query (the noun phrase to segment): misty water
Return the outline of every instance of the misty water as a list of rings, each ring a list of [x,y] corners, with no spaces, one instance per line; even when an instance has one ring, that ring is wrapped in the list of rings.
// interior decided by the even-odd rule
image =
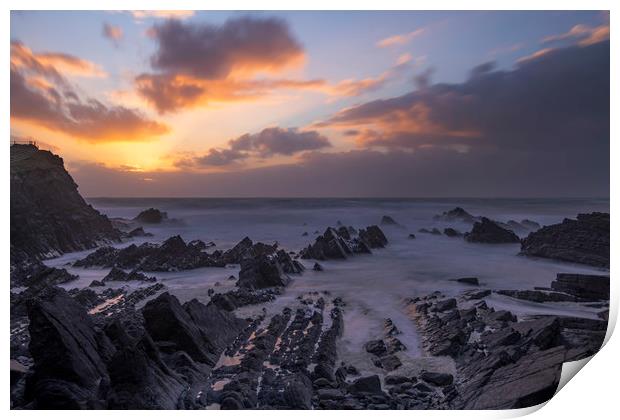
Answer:
[[[573,264],[518,256],[519,244],[499,245],[471,244],[459,238],[418,233],[419,228],[451,227],[466,233],[471,226],[463,223],[434,221],[433,216],[458,206],[475,215],[482,215],[500,221],[531,219],[543,225],[554,224],[582,212],[609,211],[609,200],[583,199],[545,200],[541,199],[241,199],[160,199],[99,198],[88,200],[98,210],[110,217],[134,218],[144,208],[154,207],[167,212],[172,220],[160,225],[146,225],[144,229],[155,236],[121,244],[163,241],[173,235],[180,235],[187,241],[195,239],[215,242],[215,249],[229,249],[247,235],[255,242],[276,243],[288,251],[298,251],[313,241],[317,231],[322,233],[328,225],[334,227],[339,223],[357,228],[379,223],[383,215],[389,215],[398,222],[399,226],[381,226],[390,242],[386,249],[374,250],[372,255],[356,255],[344,261],[323,261],[324,272],[311,271],[314,260],[302,261],[308,270],[302,275],[292,275],[293,282],[278,299],[271,303],[238,309],[239,316],[258,314],[264,307],[270,315],[280,311],[286,306],[295,307],[299,295],[312,291],[326,291],[345,300],[345,332],[340,344],[339,356],[369,371],[375,369],[362,347],[368,340],[376,339],[385,318],[391,318],[403,334],[398,338],[409,348],[404,356],[424,364],[415,325],[404,311],[403,299],[440,291],[447,295],[455,295],[471,287],[450,280],[455,278],[473,276],[479,278],[482,288],[499,289],[530,289],[549,286],[559,272],[605,274],[609,271]],[[208,303],[208,288],[220,292],[234,288],[234,281],[228,280],[229,275],[238,276],[238,265],[224,268],[209,268],[167,273],[147,273],[163,281],[169,291],[183,301],[195,298]],[[494,294],[485,300],[497,309],[508,309],[518,316],[533,314],[555,314],[594,318],[599,309],[575,303],[532,303]],[[92,280],[99,280],[107,274],[108,269],[78,269],[68,265],[91,251],[70,254],[48,261],[51,265],[62,266],[81,278],[63,286],[68,288],[88,286]],[[146,285],[133,282],[126,285],[127,290]],[[414,233],[417,239],[408,239],[409,233]],[[426,364],[439,363],[435,360],[427,359]]]

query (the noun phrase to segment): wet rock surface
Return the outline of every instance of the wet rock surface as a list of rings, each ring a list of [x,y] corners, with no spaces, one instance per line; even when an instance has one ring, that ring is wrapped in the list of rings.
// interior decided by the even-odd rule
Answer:
[[[185,270],[203,267],[223,267],[229,264],[240,264],[243,260],[271,254],[277,251],[277,245],[268,245],[261,243],[253,243],[249,238],[245,238],[232,248],[224,252],[217,250],[211,253],[204,251],[210,247],[201,240],[186,242],[179,236],[172,236],[159,245],[146,242],[140,245],[134,244],[124,248],[102,247],[82,259],[76,261],[73,265],[77,267],[112,267],[123,270],[162,272]],[[278,260],[287,267],[285,269],[295,272],[302,270],[298,262],[289,261],[278,253]]]
[[[136,221],[141,223],[150,224],[158,224],[168,219],[168,216],[166,212],[163,212],[155,208],[150,208],[140,212],[134,219]]]
[[[562,273],[558,273],[555,281],[551,283],[551,288],[556,291],[566,293],[585,300],[609,300],[610,296],[610,280],[609,276]]]
[[[388,242],[387,238],[381,229],[377,225],[373,225],[358,231],[352,228],[347,228],[342,225],[339,229],[327,228],[323,235],[317,237],[314,243],[300,251],[300,255],[302,259],[330,260],[331,259],[344,259],[353,254],[358,254],[371,253],[371,249],[376,248],[382,248],[386,246]]]
[[[479,218],[472,215],[462,208],[461,207],[457,207],[453,209],[442,213],[442,214],[434,216],[434,220],[441,221],[451,222],[458,221],[466,223],[473,223],[479,220]]]
[[[530,234],[522,241],[521,254],[528,256],[547,258],[601,267],[609,267],[610,251],[610,221],[608,213],[592,213],[588,214],[579,214],[576,219],[566,219],[561,223],[544,227]]]
[[[497,223],[487,218],[483,217],[479,222],[475,222],[471,232],[465,234],[465,240],[470,242],[496,244],[507,243],[519,243],[520,241],[519,237],[512,231],[502,227]]]
[[[443,384],[453,387],[443,403],[454,409],[497,409],[520,408],[538,404],[548,400],[555,392],[559,379],[563,362],[593,354],[601,347],[604,338],[605,322],[601,321],[557,316],[534,316],[520,320],[508,311],[496,311],[483,300],[471,298],[471,293],[462,295],[456,299],[446,300],[438,293],[421,298],[414,298],[409,301],[410,314],[417,323],[422,334],[423,346],[430,355],[439,356],[449,355],[456,362],[456,376],[438,375],[426,376],[426,381],[436,385]]]
[[[341,224],[327,230],[298,254],[245,238],[229,250],[207,252],[211,245],[199,240],[188,242],[175,235],[159,245],[147,243],[122,248],[102,247],[76,263],[78,267],[107,267],[109,273],[86,288],[66,291],[55,286],[75,279],[66,270],[39,266],[15,277],[25,289],[11,294],[11,405],[20,408],[190,409],[493,409],[526,407],[548,400],[556,389],[562,362],[588,357],[600,349],[606,331],[609,306],[609,277],[560,273],[550,287],[533,290],[482,290],[477,277],[450,278],[459,294],[435,293],[407,298],[389,319],[381,316],[361,342],[352,343],[344,335],[348,328],[360,328],[351,319],[347,298],[328,291],[303,290],[295,297],[294,281],[304,274],[305,266],[298,258],[331,262],[309,262],[314,271],[326,272],[305,274],[325,279],[340,260],[387,246],[389,240],[377,225],[358,230]],[[239,274],[225,282],[234,289],[216,293],[219,282],[209,289],[204,303],[194,299],[183,303],[161,283],[142,272],[173,271],[202,267],[221,267],[238,264]],[[597,308],[600,320],[561,316],[521,316],[488,303],[497,299],[517,299],[535,302],[573,302]],[[482,242],[501,243],[517,236],[503,227],[527,228],[525,221],[501,224],[456,209],[439,220],[464,221],[472,219],[474,236]],[[413,358],[408,337],[413,326],[421,341],[421,353]],[[446,227],[445,236],[458,236],[458,231]],[[283,306],[269,306],[275,299],[283,299]],[[351,359],[351,345],[360,359]],[[442,235],[436,227],[427,233]]]

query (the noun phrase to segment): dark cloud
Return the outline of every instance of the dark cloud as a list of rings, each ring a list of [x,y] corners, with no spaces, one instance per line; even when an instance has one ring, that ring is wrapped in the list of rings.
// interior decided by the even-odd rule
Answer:
[[[194,158],[193,162],[194,166],[225,166],[237,161],[247,158],[246,154],[236,150],[226,149],[219,150],[212,148],[206,154],[198,157]]]
[[[149,119],[138,111],[121,106],[110,106],[92,98],[81,99],[62,72],[56,67],[57,63],[69,63],[74,66],[86,66],[85,62],[75,57],[62,54],[51,53],[35,55],[22,44],[16,42],[12,47],[10,78],[10,107],[11,119],[25,121],[84,140],[96,142],[105,141],[140,141],[166,133],[169,128],[165,125]]]
[[[268,157],[274,155],[284,155],[289,156],[302,151],[314,150],[324,148],[330,146],[328,139],[315,131],[299,131],[294,128],[284,129],[277,127],[272,127],[255,134],[246,134],[236,139],[229,142],[231,150],[250,151],[255,152],[261,157]]]
[[[151,58],[151,64],[155,72],[141,74],[136,79],[136,90],[161,113],[176,111],[183,108],[202,105],[215,101],[237,101],[264,95],[267,91],[279,87],[294,86],[294,81],[260,81],[250,79],[258,73],[272,73],[299,62],[305,56],[302,47],[292,34],[286,22],[280,19],[244,17],[227,20],[223,25],[200,23],[188,23],[172,19],[152,27],[149,33],[157,43],[157,49]],[[299,82],[305,88],[311,82]]]
[[[172,20],[153,26],[149,33],[158,46],[150,61],[153,71],[138,75],[135,79],[135,90],[160,113],[176,112],[182,109],[208,105],[214,102],[232,102],[256,99],[267,95],[278,89],[312,90],[331,96],[346,97],[357,96],[380,89],[412,68],[411,57],[407,54],[400,57],[399,62],[378,76],[359,79],[347,79],[332,83],[324,79],[306,80],[295,80],[276,78],[275,74],[286,68],[301,63],[305,52],[283,19],[244,17],[231,19],[220,25]],[[270,78],[259,78],[268,74]]]
[[[518,63],[515,69],[510,71],[493,71],[487,64],[475,69],[470,79],[461,84],[436,84],[399,97],[369,102],[341,111],[318,126],[342,127],[346,130],[366,128],[359,139],[362,143],[387,147],[410,148],[455,145],[467,145],[473,148],[495,148],[507,153],[517,150],[526,150],[535,153],[547,152],[566,153],[568,149],[598,148],[609,149],[609,41],[585,46],[574,46],[555,50],[539,57]]]
[[[474,72],[475,76],[460,84],[434,84],[402,96],[369,102],[340,112],[320,125],[349,131],[371,147],[365,149],[341,153],[309,152],[302,154],[294,164],[212,173],[186,171],[142,174],[126,173],[85,164],[75,172],[75,177],[85,195],[254,196],[397,196],[577,197],[609,197],[610,93],[609,41],[560,49],[519,64],[512,71],[499,71],[486,67]],[[241,153],[260,153],[253,136],[243,136],[231,142],[226,150]],[[145,183],[144,177],[154,180]]]
[[[206,154],[191,158],[184,158],[177,161],[176,166],[181,167],[198,167],[223,166],[238,162],[252,157],[259,158],[266,158],[276,155],[291,156],[301,152],[321,149],[331,146],[327,138],[321,135],[316,131],[299,131],[295,128],[284,129],[277,127],[271,127],[254,134],[245,134],[235,139],[229,140],[227,148],[219,149],[211,148]]]
[[[234,71],[245,71],[252,72],[278,69],[290,62],[303,56],[302,47],[291,34],[287,24],[282,20],[274,18],[255,18],[245,17],[227,20],[222,26],[209,24],[185,23],[179,20],[169,20],[162,24],[153,27],[153,33],[159,48],[150,60],[154,69],[167,73],[181,74],[209,80],[225,79]]]

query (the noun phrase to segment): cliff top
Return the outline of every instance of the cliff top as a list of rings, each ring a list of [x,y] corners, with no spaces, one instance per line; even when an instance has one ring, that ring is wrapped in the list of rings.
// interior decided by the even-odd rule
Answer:
[[[36,146],[27,144],[13,144],[10,148],[10,164],[11,174],[14,174],[35,169],[47,169],[63,167],[63,159],[49,151],[38,149]]]

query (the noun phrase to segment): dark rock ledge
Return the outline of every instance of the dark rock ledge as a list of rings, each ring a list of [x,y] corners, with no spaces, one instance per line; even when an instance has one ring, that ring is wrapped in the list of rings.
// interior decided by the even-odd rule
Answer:
[[[555,392],[559,379],[563,362],[580,359],[592,355],[601,348],[607,325],[607,321],[555,316],[538,316],[519,320],[508,311],[497,311],[482,300],[490,291],[470,291],[456,298],[446,298],[439,292],[428,296],[409,300],[408,307],[421,332],[425,351],[432,356],[448,356],[454,359],[457,367],[457,374],[453,388],[446,394],[441,406],[456,409],[506,409],[527,407],[547,401]]]

